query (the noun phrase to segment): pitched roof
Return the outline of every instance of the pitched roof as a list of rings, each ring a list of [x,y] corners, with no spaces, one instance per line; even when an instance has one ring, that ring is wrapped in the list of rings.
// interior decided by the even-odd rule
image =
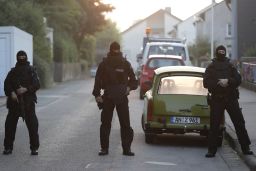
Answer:
[[[131,26],[120,34],[123,34],[128,31],[131,30],[131,29],[145,21],[151,17],[157,14],[158,13],[165,13],[174,18],[180,21],[181,23],[182,20],[177,17],[173,15],[169,12],[163,9],[161,9],[159,10],[147,17],[139,21]]]

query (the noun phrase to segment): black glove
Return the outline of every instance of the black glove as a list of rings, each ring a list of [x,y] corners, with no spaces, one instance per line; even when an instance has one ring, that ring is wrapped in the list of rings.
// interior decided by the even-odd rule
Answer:
[[[100,110],[103,109],[103,103],[98,102],[97,105]]]

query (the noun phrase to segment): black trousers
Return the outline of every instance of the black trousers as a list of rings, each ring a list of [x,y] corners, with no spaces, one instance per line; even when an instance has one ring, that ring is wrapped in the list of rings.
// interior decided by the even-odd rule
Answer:
[[[38,125],[38,121],[37,117],[35,113],[35,104],[36,103],[32,102],[28,105],[26,105],[25,110],[26,115],[25,116],[25,122],[29,132],[30,144],[30,149],[32,150],[36,150],[39,148],[39,144]],[[16,131],[17,125],[18,120],[20,116],[19,112],[18,107],[13,106],[12,108],[9,108],[8,114],[5,123],[5,134],[4,145],[5,149],[13,149],[13,145],[15,138]]]
[[[210,104],[210,110],[211,108],[210,115],[210,130],[209,135],[208,150],[215,153],[217,150],[217,145],[218,147],[217,141],[219,134],[219,128],[222,117],[224,113],[224,110],[228,110],[227,111],[230,117],[235,128],[238,139],[240,144],[242,148],[251,144],[247,131],[245,127],[245,121],[242,113],[237,99],[236,99],[235,99],[213,98]]]
[[[100,137],[101,148],[104,149],[108,149],[109,147],[109,138],[111,127],[111,123],[112,121],[114,108],[116,108],[118,116],[121,129],[121,133],[122,147],[124,151],[129,150],[130,150],[130,147],[133,140],[133,130],[130,125],[129,110],[128,103],[128,99],[129,98],[125,97],[120,104],[114,104],[112,100],[106,97],[104,97],[103,109],[101,115]]]

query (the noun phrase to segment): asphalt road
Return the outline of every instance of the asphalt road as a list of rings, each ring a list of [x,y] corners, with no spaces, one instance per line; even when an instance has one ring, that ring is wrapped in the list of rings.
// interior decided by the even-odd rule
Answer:
[[[144,134],[141,128],[140,121],[143,104],[143,100],[139,100],[139,95],[138,91],[133,91],[129,97],[131,118],[131,123],[135,133],[132,149],[135,153],[134,157],[123,156],[121,147],[119,123],[116,114],[114,115],[110,140],[109,156],[98,156],[98,150],[100,149],[99,140],[100,113],[91,94],[93,86],[93,79],[86,79],[88,80],[72,81],[60,84],[46,90],[40,90],[38,93],[37,115],[39,120],[39,125],[40,147],[38,156],[30,156],[28,133],[25,125],[21,119],[19,120],[14,147],[13,154],[6,156],[0,154],[0,171],[56,171],[121,171],[184,171],[226,171],[230,170],[245,171],[249,169],[238,156],[225,142],[222,148],[220,148],[215,158],[210,159],[203,157],[207,151],[206,141],[204,137],[200,137],[192,134],[185,136],[164,135],[158,137],[154,143],[149,145],[144,142]],[[4,135],[4,124],[7,111],[4,106],[0,110],[0,142],[3,143]],[[1,152],[4,147],[0,147]]]

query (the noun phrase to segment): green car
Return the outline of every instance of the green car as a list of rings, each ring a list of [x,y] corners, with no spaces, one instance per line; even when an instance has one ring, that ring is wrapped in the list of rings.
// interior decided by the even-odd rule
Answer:
[[[145,133],[145,143],[152,143],[156,135],[159,134],[168,133],[181,134],[193,132],[207,137],[210,125],[210,109],[207,103],[207,98],[208,90],[203,87],[203,75],[205,71],[205,68],[194,67],[190,66],[171,66],[167,67],[163,67],[156,69],[153,81],[152,88],[148,91],[146,93],[144,97],[144,104],[142,118],[142,127]],[[224,114],[222,121],[219,134],[219,147],[222,143],[224,126]]]

